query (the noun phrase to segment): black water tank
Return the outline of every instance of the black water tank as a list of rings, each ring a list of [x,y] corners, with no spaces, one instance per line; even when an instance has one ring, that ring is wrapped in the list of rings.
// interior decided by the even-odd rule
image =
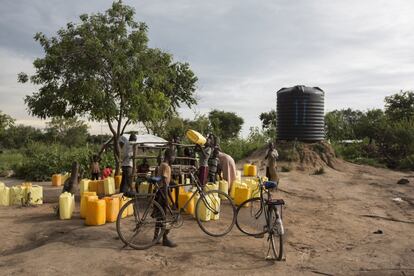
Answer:
[[[323,140],[325,136],[324,129],[324,91],[317,87],[308,87],[299,85],[293,87],[280,89],[277,93],[277,140],[283,140],[314,141]]]

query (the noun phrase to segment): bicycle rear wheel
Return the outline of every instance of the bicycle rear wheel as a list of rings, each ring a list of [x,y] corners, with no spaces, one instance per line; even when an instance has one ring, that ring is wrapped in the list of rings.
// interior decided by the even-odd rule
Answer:
[[[138,199],[133,199],[127,202],[120,210],[117,219],[116,226],[119,237],[124,244],[139,250],[146,249],[156,244],[162,236],[165,230],[164,223],[165,225],[165,213],[159,204],[151,199],[140,198]],[[125,217],[125,213],[131,212],[131,207],[134,213]]]
[[[250,236],[262,236],[266,231],[266,223],[267,225],[265,214],[264,203],[262,207],[261,199],[258,197],[249,199],[244,202],[237,208],[236,223],[237,228],[243,233]]]
[[[205,193],[204,196],[201,196],[196,203],[195,214],[197,221],[202,231],[211,236],[218,237],[223,236],[230,232],[234,226],[236,209],[231,199],[228,195],[221,191],[217,190],[212,190]]]
[[[279,233],[276,218],[276,209],[272,208],[269,213],[270,217],[270,223],[271,227],[268,232],[269,233],[268,240],[268,245],[267,259],[271,259],[279,261],[282,260],[284,251],[283,244],[283,235]]]

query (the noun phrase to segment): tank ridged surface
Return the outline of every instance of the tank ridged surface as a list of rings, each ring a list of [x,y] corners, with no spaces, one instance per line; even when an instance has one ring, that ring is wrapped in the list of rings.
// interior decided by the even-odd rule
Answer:
[[[277,140],[288,140],[308,141],[310,142],[324,140],[325,136],[324,125],[324,91],[317,87],[309,87],[298,85],[293,87],[280,89],[277,93]]]

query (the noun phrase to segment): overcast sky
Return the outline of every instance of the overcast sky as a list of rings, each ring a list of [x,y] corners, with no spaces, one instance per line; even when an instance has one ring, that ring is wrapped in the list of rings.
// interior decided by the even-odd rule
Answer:
[[[383,107],[383,97],[402,90],[413,90],[414,83],[414,1],[364,0],[353,1],[311,0],[289,0],[251,1],[233,0],[221,1],[167,0],[123,1],[136,9],[136,20],[146,22],[149,27],[150,46],[161,48],[173,54],[176,60],[189,62],[199,79],[197,93],[199,103],[195,110],[182,110],[182,116],[194,117],[194,112],[207,113],[214,108],[235,112],[245,119],[244,135],[250,126],[260,126],[259,113],[276,107],[276,91],[281,88],[301,84],[320,87],[326,92],[325,111],[350,107],[363,109]],[[23,100],[24,96],[34,91],[33,86],[17,84],[17,73],[22,71],[33,73],[32,63],[34,58],[42,56],[43,52],[32,36],[39,31],[52,35],[69,21],[77,22],[79,14],[105,11],[112,4],[111,0],[70,0],[2,0],[0,11],[0,109],[23,123],[39,126],[43,123],[28,115]],[[92,132],[100,132],[100,128],[95,125]]]

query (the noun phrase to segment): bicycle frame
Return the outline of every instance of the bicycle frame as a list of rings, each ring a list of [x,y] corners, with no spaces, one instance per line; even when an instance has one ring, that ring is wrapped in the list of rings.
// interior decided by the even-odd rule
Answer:
[[[281,218],[282,216],[282,207],[280,214],[277,207],[273,205],[268,204],[268,203],[272,198],[271,194],[269,189],[266,191],[267,195],[267,199],[264,198],[265,189],[263,183],[262,178],[258,177],[259,182],[260,198],[260,209],[256,212],[255,217],[255,219],[257,219],[261,216],[264,211],[265,215],[265,216],[267,227],[271,227],[270,223],[271,223],[270,217],[269,216],[270,212],[269,208],[271,209],[275,209],[276,219]]]
[[[198,180],[193,173],[190,173],[191,180],[193,180],[195,184],[196,190],[180,209],[178,211],[179,215],[183,212],[191,202],[192,199],[198,195],[200,196],[200,200],[202,200],[208,210],[212,211],[215,215],[219,213],[214,209],[206,198],[206,193],[201,186]],[[165,190],[158,184],[160,183],[155,183],[155,192],[150,194],[145,194],[136,196],[134,200],[138,200],[140,198],[145,198],[154,203],[157,192],[161,190],[161,196],[168,202],[168,198],[173,202],[171,194],[167,189],[168,194],[165,196]],[[167,212],[175,218],[171,221],[166,221],[163,223],[173,222],[177,222],[178,216],[174,214],[170,204],[167,204],[165,212],[167,216]],[[178,184],[167,188],[175,188],[187,186],[194,186],[191,184]],[[148,214],[148,207],[143,216],[144,220]]]

